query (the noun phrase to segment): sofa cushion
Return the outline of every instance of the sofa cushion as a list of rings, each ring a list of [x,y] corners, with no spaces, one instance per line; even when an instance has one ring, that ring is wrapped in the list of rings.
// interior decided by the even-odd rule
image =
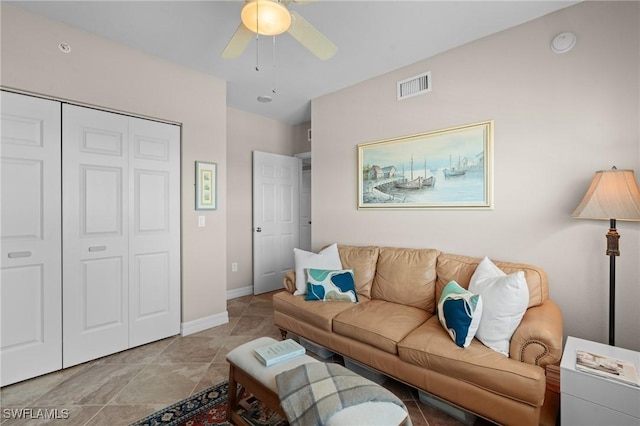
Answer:
[[[342,267],[338,252],[337,244],[333,244],[324,248],[318,254],[295,248],[294,249],[294,253],[296,277],[296,289],[294,293],[296,295],[304,295],[306,292],[306,275],[304,270],[308,268],[329,269],[333,269],[335,270],[342,269]]]
[[[443,289],[450,281],[454,280],[463,288],[468,289],[470,280],[482,258],[477,258],[459,255],[442,253],[438,258],[437,267],[436,300],[439,300]],[[538,306],[549,299],[548,283],[548,279],[545,271],[540,268],[528,264],[494,261],[495,265],[508,275],[523,270],[528,287],[529,297],[528,307]]]
[[[310,325],[317,327],[322,330],[332,332],[332,321],[335,316],[341,312],[350,308],[354,307],[354,303],[347,301],[339,301],[328,303],[318,303],[306,301],[304,295],[297,296],[285,291],[274,294],[273,299],[274,312],[275,311],[288,315]],[[360,297],[358,304],[368,303],[368,298]]]
[[[376,270],[371,292],[371,298],[422,309],[432,314],[435,312],[436,299],[435,297],[436,267],[439,251],[434,249],[406,249],[385,247],[380,249]]]
[[[439,321],[455,343],[461,347],[468,347],[477,332],[483,313],[483,305],[481,296],[470,292],[459,286],[455,281],[451,281],[444,289],[441,297],[438,303],[437,314]]]
[[[339,245],[338,248],[340,260],[344,269],[352,269],[354,272],[355,284],[357,293],[367,298],[371,298],[371,287],[376,270],[376,266],[378,259],[379,251],[379,247],[367,247],[347,246]]]
[[[355,289],[353,270],[331,270],[313,269],[305,269],[307,277],[307,290],[305,300],[310,301],[346,301],[357,302],[358,298]]]
[[[503,272],[486,257],[479,264],[470,281],[469,291],[482,296],[484,307],[483,313],[476,336],[481,342],[490,348],[509,357],[509,345],[511,337],[521,321],[526,310],[529,299],[527,284],[522,270],[508,275]]]
[[[542,405],[546,383],[544,370],[540,367],[507,358],[497,352],[490,349],[474,339],[467,348],[458,348],[438,322],[437,318],[433,317],[417,328],[398,344],[399,358],[406,362],[424,367],[452,378],[458,379],[489,391],[537,406]]]
[[[429,318],[430,314],[421,309],[397,304],[380,300],[371,300],[366,303],[359,303],[337,314],[333,320],[333,329],[334,333],[371,345],[392,354],[397,354],[397,343],[413,330]]]

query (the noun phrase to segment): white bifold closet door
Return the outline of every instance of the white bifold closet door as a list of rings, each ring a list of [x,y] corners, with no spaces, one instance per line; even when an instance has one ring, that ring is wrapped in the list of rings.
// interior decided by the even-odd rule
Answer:
[[[4,386],[62,368],[61,257],[60,133],[60,103],[2,91],[1,96],[2,109],[1,136],[1,272],[0,279],[1,319],[0,352],[1,376],[0,385]]]
[[[63,366],[67,367],[179,333],[180,315],[180,221],[179,217],[180,197],[179,127],[97,110],[65,104],[63,108],[63,152],[62,156],[63,206],[63,333],[64,337]]]

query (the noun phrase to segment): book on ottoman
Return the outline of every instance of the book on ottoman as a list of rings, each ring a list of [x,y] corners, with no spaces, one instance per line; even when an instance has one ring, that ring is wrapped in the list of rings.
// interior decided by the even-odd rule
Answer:
[[[260,360],[263,365],[270,366],[297,356],[305,354],[305,348],[295,341],[291,339],[276,342],[254,349],[254,353],[257,359]]]

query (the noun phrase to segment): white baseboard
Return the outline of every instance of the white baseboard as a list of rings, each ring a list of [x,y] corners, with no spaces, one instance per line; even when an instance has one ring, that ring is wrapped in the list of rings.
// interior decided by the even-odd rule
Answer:
[[[181,335],[184,336],[190,335],[213,327],[225,324],[229,322],[228,312],[226,310],[222,313],[210,316],[187,322],[181,323]]]
[[[253,286],[247,286],[241,288],[230,290],[227,291],[227,300],[228,300],[244,296],[251,295],[253,294]]]
[[[213,327],[225,324],[229,322],[228,312],[226,310],[225,312],[192,321],[181,323],[181,335],[185,336],[199,332],[207,329]],[[253,285],[227,291],[227,300],[249,295],[253,295]]]

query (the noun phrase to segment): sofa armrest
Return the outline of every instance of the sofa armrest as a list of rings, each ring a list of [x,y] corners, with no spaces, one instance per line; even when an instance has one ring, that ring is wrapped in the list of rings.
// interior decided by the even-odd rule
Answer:
[[[545,368],[549,364],[556,364],[561,358],[562,354],[563,332],[562,314],[557,304],[550,300],[546,300],[543,304],[527,309],[521,322],[511,338],[510,347],[510,358]]]
[[[285,272],[283,279],[284,288],[290,293],[292,294],[295,292],[296,288],[296,277],[295,270],[289,270]]]

